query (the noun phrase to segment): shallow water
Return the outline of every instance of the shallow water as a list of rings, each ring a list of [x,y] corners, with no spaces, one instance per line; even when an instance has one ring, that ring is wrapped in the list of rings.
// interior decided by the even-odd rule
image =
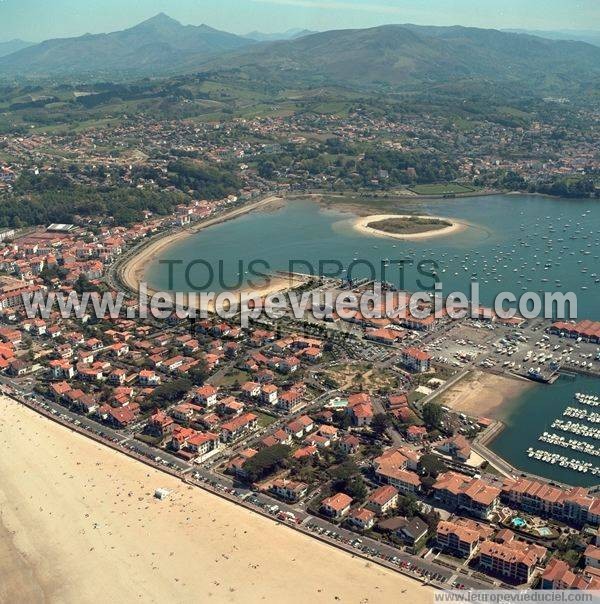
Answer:
[[[321,260],[326,271],[337,271],[339,263],[353,278],[372,276],[385,279],[398,287],[414,291],[432,287],[434,280],[417,272],[417,263],[431,260],[438,264],[437,272],[445,295],[455,290],[469,294],[471,279],[478,280],[481,290],[481,303],[489,305],[500,291],[509,291],[518,296],[527,291],[573,291],[578,295],[578,317],[600,319],[600,305],[596,302],[600,287],[600,213],[595,200],[560,200],[534,196],[498,195],[494,196],[406,203],[404,209],[454,218],[470,223],[470,227],[460,233],[417,241],[404,241],[361,234],[352,228],[353,215],[323,207],[311,200],[291,201],[274,211],[250,213],[201,231],[167,249],[162,255],[161,260],[176,260],[170,284],[168,267],[156,260],[148,266],[145,279],[158,289],[184,291],[196,290],[216,292],[243,287],[252,276],[252,268],[258,272],[281,270],[308,272],[307,261],[316,273]],[[403,271],[394,261],[405,261]],[[428,264],[423,269],[430,274],[433,267]],[[385,259],[390,259],[389,267],[382,266]],[[380,205],[372,213],[381,213]],[[397,204],[393,211],[402,211]]]

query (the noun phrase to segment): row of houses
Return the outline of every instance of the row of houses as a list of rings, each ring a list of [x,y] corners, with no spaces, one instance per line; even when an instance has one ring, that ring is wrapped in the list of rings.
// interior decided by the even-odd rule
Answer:
[[[325,498],[321,501],[320,510],[322,514],[339,521],[343,520],[350,529],[361,531],[368,531],[374,527],[378,517],[385,516],[393,512],[399,503],[400,491],[391,485],[384,485],[374,490],[368,497],[364,504],[352,509],[353,499],[345,493],[340,492]],[[410,519],[399,516],[380,521],[378,527],[383,531],[392,533],[405,543],[412,546],[423,539],[428,534],[428,525],[417,517]]]
[[[488,525],[467,518],[457,517],[452,519],[438,522],[436,534],[436,544],[439,549],[454,556],[466,559],[477,559],[479,568],[485,572],[517,584],[527,584],[531,582],[537,569],[541,566],[548,553],[547,549],[542,546],[518,540],[510,530],[503,529],[494,537],[494,530]],[[543,589],[564,590],[581,590],[600,589],[600,547],[590,543],[583,555],[584,569],[574,570],[566,561],[552,557],[541,573],[539,587]]]
[[[585,341],[593,343],[600,343],[600,322],[588,320],[584,320],[577,323],[561,322],[554,322],[548,330],[551,333],[562,336],[576,339],[580,338]]]

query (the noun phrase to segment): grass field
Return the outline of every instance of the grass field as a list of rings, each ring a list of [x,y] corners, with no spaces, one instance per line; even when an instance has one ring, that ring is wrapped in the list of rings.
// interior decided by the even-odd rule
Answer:
[[[265,413],[258,412],[257,414],[258,418],[258,422],[259,426],[264,427],[266,427],[278,420],[274,417]]]
[[[237,369],[233,369],[227,372],[215,380],[213,385],[221,387],[231,387],[235,384],[241,384],[250,379],[250,373]]]
[[[410,188],[410,190],[419,195],[437,195],[456,194],[469,193],[474,191],[473,188],[459,184],[453,183],[449,183],[447,184],[428,184],[416,185]]]
[[[395,234],[410,234],[423,233],[443,229],[452,225],[450,222],[435,218],[410,217],[402,218],[390,218],[374,222],[368,224],[369,227],[384,232]]]

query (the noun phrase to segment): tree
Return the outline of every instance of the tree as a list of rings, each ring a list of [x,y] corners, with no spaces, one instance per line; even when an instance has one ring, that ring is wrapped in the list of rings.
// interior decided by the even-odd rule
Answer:
[[[334,490],[343,492],[355,499],[363,499],[367,493],[367,489],[363,478],[360,473],[360,469],[353,460],[349,459],[335,468],[330,473],[333,479],[333,486]]]
[[[397,509],[398,513],[408,518],[412,518],[418,513],[420,508],[417,499],[412,495],[407,495],[399,498]]]
[[[341,490],[354,499],[361,500],[365,498],[367,494],[367,488],[364,480],[361,475],[357,475],[346,481],[344,483]]]
[[[170,382],[168,382],[160,385],[155,389],[150,398],[142,403],[142,407],[146,409],[152,408],[156,406],[163,408],[168,406],[184,396],[192,387],[192,382],[185,378],[180,378]]]
[[[443,461],[437,455],[427,454],[421,457],[418,464],[418,470],[419,474],[436,478],[441,473],[447,471],[447,468]]]
[[[383,413],[375,414],[371,423],[371,428],[375,434],[380,436],[384,434],[387,429],[391,426],[392,422],[390,418],[387,414]]]
[[[189,380],[196,386],[202,386],[210,374],[209,370],[208,365],[204,356],[202,356],[198,364],[193,367],[189,370],[187,375]]]
[[[262,178],[269,179],[273,177],[275,169],[275,165],[270,161],[263,161],[258,166],[258,173]]]
[[[345,481],[350,479],[355,475],[359,474],[360,470],[356,463],[351,459],[349,459],[333,469],[330,474],[334,480],[341,481]]]
[[[440,520],[440,514],[434,510],[433,510],[424,515],[424,520],[427,522],[430,533],[435,533],[437,529],[438,524]]]
[[[437,403],[433,402],[427,402],[423,407],[422,412],[422,416],[423,420],[428,428],[438,428],[441,424],[443,417],[443,410],[441,406]]]
[[[276,468],[281,467],[283,463],[291,454],[291,447],[279,444],[260,450],[257,454],[250,458],[244,463],[243,468],[249,480],[254,482],[273,472]]]

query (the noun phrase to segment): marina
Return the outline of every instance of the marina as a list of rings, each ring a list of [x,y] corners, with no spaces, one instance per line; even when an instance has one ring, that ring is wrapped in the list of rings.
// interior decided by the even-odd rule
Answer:
[[[584,409],[580,409],[572,407],[567,407],[563,413],[563,416],[567,417],[571,417],[579,419],[583,419],[587,422],[596,424],[600,422],[600,413],[590,412]]]
[[[592,486],[600,483],[599,474],[592,469],[599,465],[600,449],[600,415],[589,408],[588,402],[594,403],[595,393],[600,393],[600,379],[577,374],[574,378],[561,377],[552,385],[536,385],[514,400],[505,410],[501,418],[506,427],[488,447],[521,470],[553,480],[577,486]],[[565,451],[570,451],[574,455],[568,455]]]
[[[591,427],[577,422],[565,421],[557,419],[552,424],[550,428],[579,435],[596,440],[600,440],[600,428]]]
[[[591,406],[592,407],[596,407],[600,406],[600,398],[598,395],[584,394],[579,392],[575,394],[575,400],[579,403],[583,405]]]
[[[530,447],[527,451],[528,457],[551,465],[557,465],[562,468],[569,469],[582,473],[589,473],[595,476],[600,475],[600,467],[591,465],[591,462],[583,462],[580,460],[566,457],[555,453],[551,453],[547,451]]]
[[[600,414],[575,407],[568,406],[563,412],[563,416],[576,418],[584,422],[580,422],[569,420],[555,419],[551,425],[551,429],[579,436],[586,440],[576,439],[545,431],[538,437],[538,441],[558,448],[571,450],[592,457],[600,457],[600,448],[590,441],[600,441],[600,428],[592,424],[600,424]],[[579,459],[570,459],[557,453],[530,447],[526,450],[528,458],[553,466],[557,465],[562,468],[584,474],[590,473],[593,477],[599,475],[600,469],[590,461]],[[573,398],[576,403],[583,405],[597,406],[600,397],[595,394],[586,394],[579,392],[575,392]]]
[[[557,435],[553,433],[544,432],[538,439],[539,441],[551,444],[556,446],[573,450],[593,456],[600,457],[600,450],[592,444],[582,441],[574,439],[567,439],[566,437]]]

